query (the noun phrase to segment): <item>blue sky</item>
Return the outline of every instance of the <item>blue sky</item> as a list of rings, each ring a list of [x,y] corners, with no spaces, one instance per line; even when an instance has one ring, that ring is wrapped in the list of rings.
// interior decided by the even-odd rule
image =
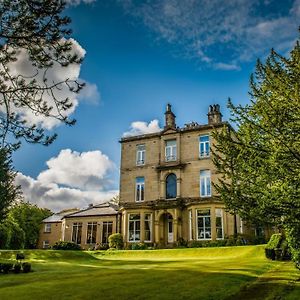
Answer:
[[[219,103],[225,119],[229,120],[229,113],[226,107],[228,96],[237,104],[248,103],[249,75],[253,72],[257,58],[264,59],[272,46],[285,56],[297,38],[300,15],[300,0],[277,1],[267,0],[262,1],[246,0],[219,1],[215,0],[176,0],[144,1],[127,0],[91,1],[69,0],[69,5],[65,12],[72,19],[73,39],[86,51],[85,58],[80,70],[80,78],[88,82],[90,87],[79,97],[79,103],[73,115],[78,121],[74,127],[56,126],[50,130],[58,133],[58,139],[48,147],[24,144],[13,156],[15,169],[20,172],[17,182],[22,185],[26,199],[41,206],[47,206],[54,210],[73,206],[84,207],[90,202],[102,202],[117,193],[119,181],[120,146],[118,142],[124,133],[130,131],[132,122],[141,121],[147,124],[136,123],[137,132],[157,130],[157,126],[153,129],[147,127],[148,123],[156,119],[162,128],[165,105],[170,102],[177,117],[177,125],[182,126],[189,121],[206,122],[208,105]]]

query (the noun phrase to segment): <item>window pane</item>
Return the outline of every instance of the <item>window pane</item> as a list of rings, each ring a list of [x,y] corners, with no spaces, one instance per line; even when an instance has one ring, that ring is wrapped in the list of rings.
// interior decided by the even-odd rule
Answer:
[[[177,179],[175,174],[171,174],[167,176],[166,181],[166,198],[168,199],[172,198],[176,198],[177,194]]]

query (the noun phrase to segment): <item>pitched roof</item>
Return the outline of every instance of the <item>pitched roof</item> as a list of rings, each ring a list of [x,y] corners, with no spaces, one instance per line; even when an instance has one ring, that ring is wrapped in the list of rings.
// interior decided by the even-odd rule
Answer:
[[[117,215],[118,213],[118,208],[114,205],[110,203],[104,203],[98,205],[87,207],[89,208],[64,216],[67,218],[79,217],[94,216],[114,215]]]
[[[72,209],[64,210],[54,214],[46,218],[42,221],[43,223],[60,222],[61,222],[64,217],[69,214],[71,214],[78,211],[80,209],[74,208]]]

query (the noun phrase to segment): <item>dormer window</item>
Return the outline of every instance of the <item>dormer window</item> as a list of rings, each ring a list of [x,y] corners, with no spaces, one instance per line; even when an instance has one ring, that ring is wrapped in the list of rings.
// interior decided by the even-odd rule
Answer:
[[[165,146],[165,160],[166,162],[171,161],[176,161],[177,159],[177,149],[176,140],[167,140]]]
[[[145,144],[139,144],[141,145],[137,145],[136,158],[136,165],[139,166],[144,165],[145,163]]]
[[[199,139],[199,157],[201,158],[205,158],[210,156],[210,146],[209,135],[201,135]]]

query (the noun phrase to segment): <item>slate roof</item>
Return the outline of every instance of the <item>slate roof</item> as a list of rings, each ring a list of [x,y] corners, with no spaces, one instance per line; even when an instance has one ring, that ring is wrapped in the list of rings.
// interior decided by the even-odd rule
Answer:
[[[63,218],[67,215],[75,212],[79,210],[76,208],[75,208],[73,209],[64,210],[58,213],[56,213],[46,218],[41,222],[45,223],[60,222],[61,222]]]
[[[109,203],[104,203],[98,205],[92,206],[74,213],[66,215],[65,218],[81,217],[92,216],[98,216],[117,215],[118,213],[118,209],[116,206]]]

